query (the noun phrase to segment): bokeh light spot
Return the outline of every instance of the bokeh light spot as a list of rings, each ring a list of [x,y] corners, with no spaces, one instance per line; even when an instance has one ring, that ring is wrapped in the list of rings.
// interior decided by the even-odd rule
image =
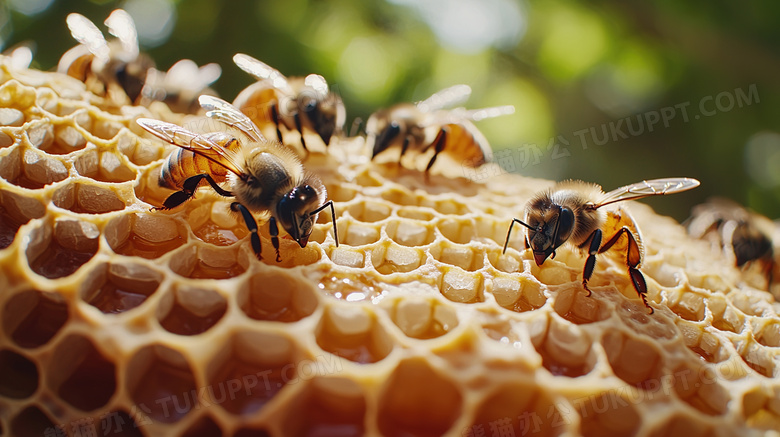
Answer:
[[[752,136],[747,142],[745,149],[745,161],[746,171],[756,183],[763,187],[770,188],[780,186],[780,172],[776,169],[780,169],[780,134],[773,132],[759,132]]]
[[[146,48],[155,47],[167,41],[174,27],[176,19],[176,12],[173,3],[169,0],[127,0],[122,7],[132,16],[135,23],[138,34],[139,43]]]
[[[579,8],[556,5],[551,7],[545,14],[543,22],[544,29],[538,55],[538,63],[547,76],[555,80],[564,81],[569,81],[580,77],[601,60],[607,52],[609,43],[607,32],[600,18],[592,12]]]

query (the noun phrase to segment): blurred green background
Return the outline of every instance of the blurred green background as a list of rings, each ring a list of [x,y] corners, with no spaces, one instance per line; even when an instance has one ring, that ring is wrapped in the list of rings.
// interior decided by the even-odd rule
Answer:
[[[144,0],[107,1],[67,0],[4,0],[0,7],[0,43],[5,49],[28,39],[37,42],[33,66],[47,71],[55,68],[60,55],[75,44],[64,22],[68,12],[80,12],[106,32],[103,20],[118,6],[129,11],[137,23],[142,46],[164,71],[180,58],[193,58],[199,65],[217,61],[224,71],[214,87],[228,101],[254,80],[231,63],[235,52],[247,53],[291,76],[320,72],[343,97],[348,111],[347,132],[355,119],[365,120],[373,110],[396,102],[420,100],[449,85],[466,82],[474,90],[467,107],[512,104],[518,109],[514,115],[478,122],[506,170],[549,179],[579,178],[601,184],[606,190],[651,177],[686,176],[701,179],[702,187],[689,193],[646,201],[659,211],[684,220],[691,206],[713,195],[727,196],[772,218],[780,218],[780,2],[770,1],[735,2],[695,0],[624,1],[508,0],[288,0],[284,1]]]

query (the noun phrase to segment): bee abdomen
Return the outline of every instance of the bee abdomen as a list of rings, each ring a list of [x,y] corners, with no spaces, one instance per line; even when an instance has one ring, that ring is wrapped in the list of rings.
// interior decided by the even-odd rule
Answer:
[[[446,125],[447,133],[447,143],[443,151],[459,161],[466,162],[475,166],[478,166],[484,163],[486,159],[485,148],[488,147],[485,139],[476,129],[473,125],[469,126],[460,123]]]
[[[186,149],[176,148],[168,157],[161,168],[159,180],[160,186],[171,189],[177,189],[181,188],[184,181],[190,177],[200,174],[209,174],[218,183],[223,182],[226,178],[227,171],[224,167],[204,157],[197,155]]]

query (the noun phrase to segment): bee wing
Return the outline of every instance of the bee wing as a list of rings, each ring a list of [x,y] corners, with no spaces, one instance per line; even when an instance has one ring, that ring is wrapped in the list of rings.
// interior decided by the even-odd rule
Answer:
[[[28,68],[31,62],[32,62],[35,43],[31,41],[26,41],[7,50],[3,55],[9,56],[11,68],[22,69]]]
[[[468,99],[471,93],[471,89],[468,85],[460,84],[442,90],[437,92],[428,98],[416,104],[417,108],[423,112],[430,112],[463,103]]]
[[[260,80],[269,80],[272,84],[273,87],[287,92],[292,92],[286,77],[277,70],[262,62],[248,55],[239,53],[232,58],[238,67]]]
[[[128,57],[128,61],[136,58],[139,54],[137,31],[133,20],[129,13],[122,9],[115,9],[103,23],[108,27],[109,33],[118,38],[121,44],[123,52]]]
[[[108,61],[110,53],[108,45],[101,31],[96,27],[94,23],[82,15],[77,13],[70,13],[65,20],[72,35],[79,43],[84,45],[95,57],[102,61]]]
[[[305,77],[304,84],[314,89],[318,93],[324,96],[329,92],[328,86],[327,82],[323,76],[316,74],[310,74]]]
[[[621,187],[605,194],[602,197],[596,204],[596,208],[612,203],[658,195],[666,195],[686,191],[701,185],[698,180],[690,178],[664,178],[644,181]]]
[[[456,124],[464,120],[479,121],[484,119],[513,114],[515,110],[514,106],[509,105],[470,110],[463,108],[458,108],[451,110],[446,110],[440,111],[430,118],[420,124],[424,127],[437,124]]]
[[[242,168],[235,153],[222,147],[218,144],[208,138],[190,131],[177,125],[153,119],[143,118],[139,118],[136,122],[146,130],[158,137],[169,143],[183,148],[208,159],[224,167],[237,175],[243,175]]]
[[[208,95],[201,95],[198,100],[202,108],[207,111],[206,116],[236,128],[240,130],[254,141],[262,141],[265,139],[255,124],[245,115],[229,103],[217,97]]]

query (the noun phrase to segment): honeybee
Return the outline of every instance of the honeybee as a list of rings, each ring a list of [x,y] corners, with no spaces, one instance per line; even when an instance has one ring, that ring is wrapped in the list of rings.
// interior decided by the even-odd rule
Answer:
[[[587,285],[596,265],[596,255],[612,250],[609,254],[622,257],[624,253],[629,276],[636,291],[652,315],[653,309],[646,300],[647,287],[645,279],[639,269],[644,255],[644,250],[638,226],[626,210],[618,206],[607,210],[601,208],[618,202],[652,196],[682,192],[700,186],[699,181],[691,178],[671,178],[644,181],[622,187],[604,194],[600,186],[579,181],[565,181],[535,195],[525,206],[525,222],[513,217],[508,230],[503,252],[507,249],[513,226],[517,222],[526,228],[525,245],[532,250],[535,262],[540,267],[548,257],[554,258],[557,249],[567,241],[588,254],[583,271],[582,284],[590,297],[591,291]],[[602,244],[602,236],[609,238]]]
[[[164,210],[175,208],[191,198],[202,181],[206,181],[219,195],[236,198],[230,209],[241,214],[249,231],[252,248],[258,259],[262,259],[258,225],[252,213],[257,211],[267,217],[272,244],[276,250],[276,261],[281,261],[279,250],[279,224],[302,248],[306,246],[319,212],[329,207],[332,215],[334,238],[338,247],[335,210],[332,201],[326,201],[327,195],[324,185],[316,176],[306,173],[295,153],[283,145],[266,140],[251,120],[227,102],[212,96],[201,96],[198,101],[208,117],[240,130],[249,140],[245,142],[222,131],[199,135],[177,125],[152,119],[140,118],[137,123],[152,134],[178,147],[167,159],[161,170],[159,181],[161,186],[179,190],[168,197],[159,209]],[[219,184],[227,182],[227,190]]]
[[[712,198],[705,203],[694,207],[690,218],[687,222],[688,233],[695,238],[708,239],[722,249],[725,256],[733,261],[737,267],[745,269],[754,262],[760,265],[761,271],[767,279],[767,285],[771,285],[774,266],[774,254],[772,237],[774,224],[767,218],[751,212],[731,200],[720,198]]]
[[[271,126],[275,127],[277,140],[284,144],[282,126],[286,132],[297,131],[300,135],[300,141],[304,150],[308,151],[304,134],[310,132],[316,133],[327,147],[333,135],[339,135],[346,120],[346,110],[340,97],[329,90],[326,80],[320,75],[310,74],[304,78],[296,77],[287,78],[277,70],[250,56],[238,53],[232,58],[237,66],[259,80],[240,92],[232,104],[263,129]]]
[[[367,147],[372,150],[372,159],[384,151],[394,147],[400,147],[399,166],[404,155],[410,151],[421,154],[433,149],[433,153],[425,169],[426,175],[434,164],[439,154],[443,152],[471,167],[477,167],[485,162],[490,149],[489,143],[479,130],[470,122],[514,113],[514,107],[510,105],[473,110],[462,108],[448,110],[444,109],[465,101],[471,95],[471,88],[466,85],[457,85],[437,92],[428,98],[415,104],[403,103],[378,111],[371,115],[366,125],[367,139]]]
[[[74,77],[84,82],[89,90],[100,96],[107,96],[110,100],[119,104],[136,103],[144,86],[148,70],[154,67],[154,62],[150,57],[139,50],[136,27],[132,18],[127,12],[121,9],[115,9],[104,22],[109,32],[117,38],[109,43],[95,24],[85,17],[77,13],[68,14],[66,21],[72,35],[80,44],[66,52],[61,58],[58,64],[58,72]]]
[[[141,105],[146,106],[152,101],[161,101],[167,104],[173,112],[182,113],[195,113],[199,108],[197,97],[203,94],[215,95],[215,92],[208,87],[221,76],[221,68],[217,63],[212,63],[199,67],[192,60],[184,59],[177,62],[165,73],[154,68],[149,69],[142,92]]]

